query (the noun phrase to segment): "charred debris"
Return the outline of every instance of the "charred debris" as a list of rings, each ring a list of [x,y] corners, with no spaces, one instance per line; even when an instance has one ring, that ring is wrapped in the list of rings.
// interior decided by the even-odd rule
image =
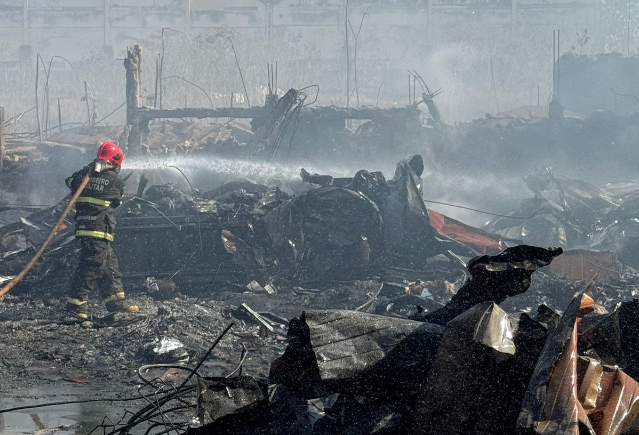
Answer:
[[[108,323],[97,305],[92,319],[79,326],[55,320],[74,269],[78,249],[69,220],[29,276],[3,301],[0,329],[6,337],[0,369],[9,386],[45,380],[122,385],[118,398],[97,395],[89,400],[133,403],[122,419],[95,422],[92,433],[285,434],[559,434],[627,435],[639,433],[639,380],[637,275],[639,246],[639,186],[629,183],[598,186],[544,169],[525,178],[531,196],[509,215],[494,218],[480,230],[427,208],[424,199],[424,156],[415,154],[398,162],[393,176],[363,169],[347,177],[302,170],[295,186],[242,179],[204,189],[188,180],[188,190],[143,171],[127,175],[137,186],[117,211],[118,235],[114,243],[129,292],[139,300],[144,314],[120,323]],[[188,154],[192,156],[273,161],[291,157],[312,158],[321,144],[340,140],[355,154],[366,142],[405,151],[428,135],[430,145],[451,137],[434,101],[437,92],[425,91],[422,102],[429,112],[426,129],[421,126],[419,104],[396,110],[308,108],[309,90],[294,90],[267,100],[266,107],[211,109],[153,109],[140,104],[141,48],[130,49],[127,59],[127,125],[124,129],[96,127],[51,136],[36,144],[12,142],[1,177],[7,195],[24,192],[30,185],[20,177],[30,168],[71,156],[82,157],[102,138],[117,136],[132,155]],[[5,281],[18,273],[46,237],[68,202],[68,197],[50,207],[6,204],[1,207],[13,220],[0,227],[0,280]],[[230,121],[222,126],[154,119],[208,118],[252,118],[251,129]],[[498,127],[513,135],[540,127],[531,121],[504,117]],[[366,120],[355,133],[344,126],[352,119]],[[293,147],[293,135],[309,145],[302,149]],[[31,408],[27,406],[0,410],[0,414]],[[430,146],[429,158],[437,154],[437,146]]]
[[[305,433],[312,434],[425,433],[567,433],[634,434],[638,367],[635,353],[637,304],[632,283],[636,271],[611,253],[593,250],[601,240],[595,228],[579,226],[588,221],[588,212],[620,213],[623,201],[583,183],[556,177],[544,183],[529,181],[537,202],[547,201],[545,210],[516,228],[492,222],[489,230],[478,230],[428,210],[421,198],[423,161],[419,155],[399,162],[393,178],[363,170],[348,179],[301,172],[306,183],[317,183],[302,194],[289,195],[278,188],[240,180],[206,192],[184,193],[173,185],[144,186],[118,210],[120,232],[116,244],[129,283],[138,288],[140,298],[158,306],[158,313],[182,321],[171,301],[183,299],[187,323],[172,328],[158,319],[139,321],[128,328],[155,329],[128,363],[138,363],[142,397],[156,397],[124,420],[99,428],[118,435],[145,427],[189,433]],[[12,300],[17,306],[34,291],[52,298],[64,294],[77,248],[70,228],[61,231],[31,279],[20,285]],[[29,257],[66,201],[33,213],[0,229],[3,251],[2,276],[13,276]],[[208,377],[200,365],[228,338],[260,339],[262,348],[250,350],[270,355],[271,361],[262,360],[262,376],[253,376],[244,364],[248,350],[243,343],[236,370],[227,362],[229,376]],[[170,337],[189,323],[193,332],[205,327],[213,345],[207,352],[196,342]],[[548,221],[564,229],[545,241],[558,247],[540,248],[522,242],[522,225],[529,229],[526,237],[548,237]],[[214,342],[212,332],[225,320],[233,323]],[[96,317],[88,330],[111,329]],[[216,324],[203,325],[195,318],[207,317]],[[563,199],[559,209],[552,197],[560,192]],[[229,307],[211,318],[210,310]],[[578,238],[559,237],[574,232]]]

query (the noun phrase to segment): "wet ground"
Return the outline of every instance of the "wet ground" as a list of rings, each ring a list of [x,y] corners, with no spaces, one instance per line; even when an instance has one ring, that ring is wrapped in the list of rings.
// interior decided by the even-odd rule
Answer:
[[[138,397],[137,388],[143,383],[136,372],[140,366],[157,362],[147,349],[147,344],[164,337],[178,340],[183,343],[192,366],[202,358],[216,338],[229,323],[235,322],[235,326],[222,340],[199,371],[206,376],[225,376],[238,366],[243,342],[249,352],[244,365],[245,373],[266,377],[272,359],[285,349],[285,337],[260,332],[259,326],[234,319],[231,314],[233,307],[224,303],[182,297],[169,301],[157,301],[139,294],[136,298],[144,314],[115,320],[126,326],[106,327],[97,320],[92,326],[68,323],[61,312],[61,302],[47,305],[46,301],[28,298],[8,297],[2,305],[0,313],[0,334],[3,338],[0,348],[0,408],[81,399],[112,397]],[[87,433],[102,421],[106,414],[115,420],[121,416],[125,404],[108,402],[38,409],[4,414],[4,433],[36,433],[40,435],[59,432]],[[96,315],[100,315],[102,307],[95,304],[93,308]],[[160,376],[168,370],[164,369],[153,373],[151,377]],[[130,408],[135,403],[126,403]],[[141,399],[138,407],[144,404]]]
[[[352,283],[337,283],[325,288],[298,288],[278,289],[278,295],[256,294],[236,288],[218,288],[205,298],[180,295],[169,300],[156,300],[143,293],[131,291],[131,298],[140,306],[142,314],[115,319],[119,326],[107,326],[101,318],[106,314],[97,297],[90,303],[90,311],[94,317],[92,326],[69,322],[63,311],[64,294],[57,290],[47,293],[42,290],[19,294],[9,294],[0,306],[0,380],[0,409],[78,399],[139,397],[138,388],[144,384],[137,371],[143,365],[161,362],[148,352],[148,343],[163,338],[179,340],[184,346],[191,368],[201,360],[223,329],[233,321],[234,325],[215,348],[198,372],[205,376],[226,376],[238,366],[244,345],[248,351],[242,373],[258,377],[267,377],[271,361],[283,353],[287,343],[284,331],[277,328],[271,333],[238,308],[242,302],[259,312],[269,312],[287,319],[300,315],[304,309],[325,308],[353,309],[366,302],[380,286],[375,280]],[[40,408],[0,414],[0,434],[87,434],[109,416],[114,422],[122,416],[125,409],[134,410],[144,406],[144,400],[130,402],[105,402]],[[182,375],[160,367],[145,374],[148,379],[159,377],[175,383]]]
[[[96,403],[71,404],[21,410],[0,415],[0,434],[26,434],[43,435],[66,434],[86,434],[95,428],[96,422],[100,422],[106,417],[116,421],[124,415],[126,409],[134,409],[136,403],[122,404],[114,404],[107,402]],[[13,391],[0,399],[0,408],[4,408],[45,404],[60,401],[77,401],[95,394],[93,387],[86,385],[72,385],[61,383],[52,385],[48,384],[42,386]],[[119,393],[102,390],[102,394],[112,394],[115,398]]]

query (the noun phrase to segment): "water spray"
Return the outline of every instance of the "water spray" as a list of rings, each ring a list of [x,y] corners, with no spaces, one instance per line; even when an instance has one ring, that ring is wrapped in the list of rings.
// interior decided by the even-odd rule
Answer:
[[[231,176],[251,178],[261,180],[277,179],[289,181],[299,180],[301,166],[294,164],[285,164],[269,162],[262,162],[243,159],[228,159],[210,156],[175,156],[155,157],[145,158],[133,158],[127,161],[125,170],[141,170],[168,169],[176,166],[184,170],[195,170],[208,171],[213,173]],[[349,175],[350,170],[337,168],[325,168],[321,169],[308,167],[309,172],[324,173],[330,173],[337,177]]]

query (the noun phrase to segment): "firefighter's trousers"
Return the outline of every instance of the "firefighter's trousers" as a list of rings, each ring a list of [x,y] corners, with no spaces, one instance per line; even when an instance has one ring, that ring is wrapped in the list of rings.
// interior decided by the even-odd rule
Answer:
[[[126,308],[125,296],[117,259],[109,241],[90,237],[79,238],[81,245],[81,255],[79,264],[75,274],[71,290],[67,299],[67,309],[79,313],[85,313],[89,295],[96,285],[108,311],[113,312]]]

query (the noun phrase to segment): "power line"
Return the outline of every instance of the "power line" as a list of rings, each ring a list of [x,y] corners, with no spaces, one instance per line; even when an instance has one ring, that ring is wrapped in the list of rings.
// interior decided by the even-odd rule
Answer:
[[[481,210],[469,207],[444,202],[429,200],[424,199],[423,201],[427,203],[439,204],[456,208],[459,208],[480,213],[498,217],[510,218],[512,219],[527,220],[532,218],[546,209],[544,208],[538,210],[530,216],[525,217],[517,216],[512,216],[501,214],[494,213]]]

